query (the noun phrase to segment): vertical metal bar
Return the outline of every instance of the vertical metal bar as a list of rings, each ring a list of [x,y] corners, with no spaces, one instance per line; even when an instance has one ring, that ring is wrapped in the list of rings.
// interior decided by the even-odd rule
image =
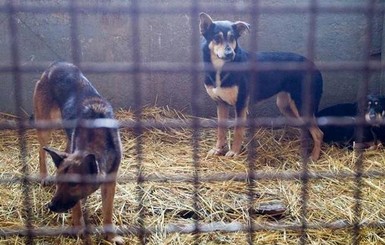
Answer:
[[[23,124],[23,113],[22,109],[23,105],[22,87],[23,89],[22,83],[20,65],[19,42],[18,38],[17,15],[14,8],[14,0],[9,0],[8,5],[9,23],[10,37],[13,81],[14,83],[14,93],[15,104],[18,121],[18,143],[20,151],[20,159],[22,167],[22,171],[23,177],[21,182],[23,195],[23,214],[25,217],[25,225],[27,232],[25,244],[33,244],[34,237],[32,230],[32,216],[30,194],[30,187],[31,183],[28,179],[30,173],[26,159],[27,150],[26,141],[26,130]]]
[[[368,91],[368,86],[371,74],[369,67],[371,46],[372,40],[373,22],[373,18],[375,6],[375,0],[368,0],[366,9],[365,14],[367,24],[365,30],[363,50],[364,54],[364,62],[366,63],[366,67],[363,72],[363,80],[359,89],[358,94],[358,101],[359,113],[358,117],[363,121],[365,120],[365,116],[366,98]],[[362,198],[362,191],[363,185],[362,181],[363,167],[363,154],[362,150],[358,149],[356,151],[358,155],[355,164],[355,176],[354,180],[355,184],[354,193],[354,204],[353,231],[352,244],[357,245],[361,243],[360,232],[361,234],[360,219],[362,210],[362,206],[361,202]],[[363,137],[364,125],[361,124],[357,126],[357,137],[360,142]]]
[[[256,130],[256,126],[252,123],[257,116],[253,113],[249,114],[248,127],[249,125],[248,134],[248,138],[247,155],[248,173],[247,188],[248,198],[247,235],[247,242],[249,245],[254,244],[253,236],[254,224],[254,213],[255,192],[255,180],[256,182],[255,173],[255,161],[257,152],[256,151],[256,141],[254,137]],[[256,53],[258,49],[257,33],[260,14],[259,7],[259,0],[251,1],[251,17],[252,23],[251,23],[250,43],[252,52]],[[250,94],[250,108],[253,108],[254,96],[256,89],[258,89],[256,80],[258,79],[257,72],[258,74],[258,65],[256,55],[252,55],[256,58],[250,60],[251,73]]]
[[[383,10],[385,3],[382,1],[380,4],[382,11],[380,12],[382,20],[382,32],[381,39],[382,37],[381,54],[381,65],[385,65],[385,14]],[[385,79],[385,70],[383,69],[381,69],[380,81],[379,85],[379,89],[378,89],[380,94],[384,94],[385,92],[385,87],[383,83],[383,82]]]
[[[142,112],[141,104],[142,98],[141,82],[140,73],[139,75],[141,61],[140,48],[140,40],[139,19],[140,13],[138,0],[132,0],[131,3],[131,7],[130,11],[131,21],[132,45],[131,47],[133,51],[133,81],[134,103],[134,114],[136,122],[134,129],[134,133],[136,141],[135,148],[136,153],[137,169],[137,183],[136,190],[137,194],[138,210],[138,225],[139,229],[138,233],[138,237],[140,244],[146,244],[146,237],[144,219],[145,214],[143,209],[144,183],[143,170],[142,147],[142,140],[141,136],[143,132],[143,127],[141,122]]]
[[[200,35],[198,27],[199,4],[199,0],[191,0],[191,7],[190,16],[192,32],[191,41],[192,52],[191,53],[191,61],[190,63],[192,83],[191,86],[191,105],[193,118],[192,123],[192,137],[191,141],[192,147],[192,154],[194,169],[193,182],[194,188],[193,195],[194,223],[195,225],[193,233],[194,235],[194,244],[199,244],[199,237],[200,233],[199,226],[199,194],[200,186],[199,173],[200,169],[199,146],[199,123],[198,119],[199,113],[198,99],[199,95],[199,87],[200,83],[198,83],[199,76],[198,72],[200,68],[196,65],[199,64],[200,56]]]
[[[77,4],[78,0],[72,0],[69,2],[69,6],[70,12],[69,11],[70,19],[70,29],[71,45],[71,49],[72,61],[75,65],[80,66],[81,58],[81,47],[79,39],[78,20],[78,9]]]
[[[81,63],[81,47],[79,39],[79,29],[78,12],[79,14],[78,7],[78,0],[70,0],[69,5],[70,28],[71,53],[72,63],[79,67],[80,67]],[[81,201],[82,205],[82,209],[83,217],[85,228],[84,232],[85,240],[85,244],[89,244],[91,243],[89,235],[91,234],[90,229],[89,214],[87,204],[87,197]],[[76,103],[77,98],[75,98],[75,105]]]
[[[305,82],[302,89],[302,116],[307,120],[311,120],[312,116],[311,109],[312,103],[310,103],[312,99],[312,88],[311,84],[314,82],[312,74],[314,73],[314,67],[311,62],[313,61],[315,56],[316,30],[316,23],[318,12],[318,0],[311,0],[309,7],[309,24],[308,29],[307,52],[307,57],[309,61],[306,67],[306,75]],[[308,222],[307,219],[309,191],[309,172],[308,165],[309,161],[308,156],[309,143],[308,124],[310,123],[306,123],[306,124],[301,130],[302,163],[301,184],[301,217],[300,244],[306,244],[308,240],[307,237]]]

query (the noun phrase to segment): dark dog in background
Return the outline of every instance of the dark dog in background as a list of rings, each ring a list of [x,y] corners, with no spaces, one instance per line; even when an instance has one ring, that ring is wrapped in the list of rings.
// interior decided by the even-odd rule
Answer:
[[[110,230],[106,232],[106,239],[115,244],[124,244],[123,239],[115,234],[115,230],[112,223],[113,205],[116,183],[116,176],[121,160],[122,149],[118,128],[87,128],[79,125],[75,128],[66,128],[67,142],[67,150],[63,152],[46,147],[50,139],[51,129],[38,129],[37,134],[40,147],[39,155],[40,171],[43,182],[47,175],[46,158],[45,151],[50,154],[57,169],[57,178],[61,180],[56,183],[56,191],[51,201],[47,206],[52,212],[64,212],[72,208],[72,222],[75,227],[81,228],[84,224],[81,201],[101,187],[103,220],[103,225]],[[77,67],[69,63],[59,62],[51,65],[42,75],[36,85],[33,98],[34,104],[34,114],[36,122],[43,121],[113,119],[114,115],[112,107],[97,91]],[[80,177],[80,181],[63,181],[63,177]],[[91,179],[95,180],[97,178],[108,179],[108,181],[101,183],[86,181]]]
[[[245,122],[250,98],[256,103],[277,94],[277,107],[287,117],[299,118],[305,115],[313,116],[313,122],[309,128],[310,133],[315,143],[310,157],[314,160],[319,159],[323,134],[317,125],[313,114],[317,112],[322,93],[323,83],[321,74],[312,62],[298,54],[283,52],[264,52],[253,54],[239,47],[238,38],[249,30],[249,24],[241,21],[234,22],[228,21],[214,21],[207,13],[200,13],[200,31],[204,39],[202,44],[203,60],[205,64],[206,72],[204,84],[208,94],[217,104],[218,121],[223,122],[229,118],[229,106],[235,106],[236,122]],[[307,64],[312,67],[311,72],[304,70],[287,71],[279,70],[259,71],[253,81],[251,72],[233,71],[226,71],[226,67],[232,64],[242,64],[254,60],[259,63],[273,63],[278,64],[288,62],[298,64]],[[218,126],[216,146],[211,150],[208,155],[219,155],[234,156],[240,153],[244,134],[244,127],[237,125],[234,131],[234,139],[231,149],[227,151],[226,128]],[[302,100],[304,83],[309,82],[310,92],[308,104],[309,111],[304,113],[303,109],[304,101]],[[249,91],[254,87],[256,91]],[[310,79],[305,78],[309,75]]]
[[[341,147],[345,147],[350,149],[355,148],[362,148],[375,147],[380,143],[385,144],[385,125],[382,124],[385,117],[385,97],[381,96],[369,95],[367,98],[367,104],[365,110],[365,121],[371,125],[363,126],[362,137],[358,137],[357,132],[357,125],[346,125],[342,126],[334,125],[325,125],[320,127],[324,134],[324,141],[329,144],[333,144]],[[317,117],[344,117],[353,121],[358,115],[358,103],[345,103],[343,104],[338,104],[324,109],[317,113]]]

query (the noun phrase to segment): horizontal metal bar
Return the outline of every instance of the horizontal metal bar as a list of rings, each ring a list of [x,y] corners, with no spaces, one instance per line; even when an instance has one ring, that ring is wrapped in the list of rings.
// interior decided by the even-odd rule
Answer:
[[[303,127],[309,126],[313,122],[313,118],[307,118],[303,117],[299,118],[288,118],[281,116],[277,117],[262,117],[254,119],[248,119],[244,121],[224,120],[219,122],[212,119],[196,118],[198,119],[165,119],[161,121],[155,120],[123,120],[121,121],[113,119],[76,120],[50,121],[39,121],[35,122],[30,120],[25,120],[17,121],[13,120],[3,121],[0,122],[0,130],[16,130],[20,128],[29,129],[57,129],[81,127],[88,128],[139,128],[137,127],[145,128],[168,129],[172,128],[176,129],[183,128],[192,128],[197,127],[202,128],[229,127],[239,126],[252,127],[259,127],[280,128],[284,126]],[[375,123],[369,123],[362,117],[320,117],[315,120],[319,126],[333,125],[334,126],[348,126],[352,125],[359,126],[366,126],[370,125],[374,126],[385,125],[385,120],[379,121]]]
[[[131,4],[99,5],[95,5],[77,4],[76,6],[64,5],[60,6],[56,5],[45,5],[24,2],[20,3],[14,3],[12,9],[14,12],[18,12],[39,14],[62,13],[68,13],[75,11],[79,14],[132,14],[134,13],[142,15],[146,14],[157,15],[189,13],[191,12],[191,6],[177,6],[149,5],[143,6],[139,5],[134,9]],[[383,14],[385,11],[385,7],[382,5],[375,5],[372,7],[365,4],[355,6],[333,5],[324,5],[315,7],[306,5],[299,5],[295,6],[291,5],[273,6],[259,5],[258,12],[262,14],[277,14],[281,15],[296,14],[301,14],[315,12],[318,14],[343,14],[361,14],[368,13]],[[220,14],[230,13],[233,14],[255,14],[256,11],[252,8],[250,8],[251,4],[245,4],[243,5],[238,5],[230,9],[226,6],[214,5],[207,5],[198,7],[198,11],[214,12]],[[9,12],[9,9],[5,4],[0,7],[0,12]]]
[[[99,119],[90,121],[82,120],[55,122],[34,122],[26,120],[0,122],[0,129],[61,128],[73,128],[79,126],[87,128],[105,127],[110,128],[191,128],[195,129],[204,128],[211,128],[219,126],[230,127],[237,125],[253,127],[261,126],[272,127],[292,126],[301,127],[307,126],[312,122],[310,118],[293,119],[279,118],[261,118],[241,122],[227,121],[218,123],[213,120],[200,119],[188,120],[165,120],[160,122],[152,120],[132,120],[122,121],[107,119]],[[195,168],[199,175],[180,174],[176,175],[150,174],[146,175],[142,172],[141,181],[152,182],[167,182],[200,183],[222,181],[229,181],[250,182],[250,180],[276,180],[299,181],[305,179],[335,179],[380,178],[385,178],[385,173],[381,171],[356,172],[352,171],[329,172],[323,171],[316,172],[310,171],[286,171],[282,172],[250,171],[246,173],[229,173],[225,172],[206,175]],[[109,5],[89,5],[81,3],[69,4],[64,6],[35,4],[30,2],[12,3],[12,9],[7,5],[0,5],[0,12],[5,13],[49,14],[56,13],[67,14],[73,17],[73,13],[80,15],[101,14],[119,15],[124,14],[142,17],[146,15],[157,15],[191,13],[191,6],[166,6],[161,5],[135,6],[129,4]],[[254,223],[250,225],[238,222],[226,223],[222,222],[204,223],[197,221],[195,223],[175,224],[167,224],[161,227],[156,226],[145,228],[133,226],[122,226],[117,228],[118,234],[129,235],[153,234],[158,232],[173,233],[202,233],[219,231],[224,232],[239,232],[287,230],[303,231],[304,223],[290,223],[270,222]],[[385,14],[385,5],[364,4],[356,6],[344,6],[330,5],[324,6],[312,5],[260,6],[257,12],[252,4],[240,4],[231,9],[231,14],[277,14],[281,15],[300,14],[355,14],[371,16],[375,14]],[[206,64],[193,62],[179,63],[90,63],[84,62],[79,65],[84,73],[108,74],[121,73],[134,74],[148,72],[173,72],[177,73],[190,72],[203,73]],[[336,72],[347,71],[356,72],[385,71],[385,64],[379,61],[333,61],[329,62],[316,62],[318,68],[323,72]],[[279,64],[254,62],[240,65],[228,65],[227,71],[270,71],[282,70],[292,71],[296,70],[311,71],[312,67],[307,63],[283,63]],[[0,236],[22,235],[27,236],[54,236],[62,234],[73,235],[79,233],[78,229],[58,227],[59,228],[44,227],[33,229],[0,229]],[[15,66],[7,64],[0,65],[0,72],[17,74],[42,72],[49,64],[42,62],[31,65]],[[94,183],[108,182],[114,180],[114,175],[101,178],[78,176],[67,176],[55,177],[51,176],[47,179],[53,183],[65,181]],[[306,223],[306,229],[349,229],[357,225],[344,219],[332,222]],[[364,119],[351,117],[345,118],[319,118],[317,122],[321,125],[367,125]],[[10,174],[4,173],[0,179],[0,183],[12,184],[21,182],[29,184],[41,181],[40,177],[32,175],[21,177]],[[230,13],[229,7],[212,5],[198,8],[197,11],[213,12],[220,14]],[[134,174],[127,174],[117,179],[119,183],[137,182],[138,176]],[[385,227],[385,222],[360,222],[358,227]],[[93,234],[99,234],[112,227],[89,227],[89,232]],[[307,198],[302,194],[302,200]],[[140,213],[138,218],[143,218]]]
[[[84,72],[103,73],[121,73],[144,72],[192,72],[215,71],[215,68],[205,67],[204,63],[201,62],[192,64],[192,63],[157,62],[137,64],[138,63],[97,63],[80,63],[81,68]],[[305,71],[313,69],[314,67],[305,62],[306,63],[290,62],[281,62],[277,63],[271,62],[244,62],[240,64],[238,63],[227,64],[223,69],[223,71],[267,71],[275,70],[284,71]],[[318,69],[322,71],[354,71],[358,72],[363,71],[378,71],[385,70],[385,64],[379,60],[377,61],[325,61],[315,62]],[[0,73],[1,71],[1,65],[0,67]],[[23,70],[23,67],[19,68]]]
[[[202,233],[219,232],[250,232],[250,226],[244,223],[234,221],[230,223],[220,222],[204,223],[198,222],[197,226],[191,222],[170,224],[166,224],[163,226],[154,226],[142,229],[137,226],[116,226],[116,233],[119,235],[138,235],[140,232],[149,235],[161,232],[166,234],[177,233],[186,234],[194,232]],[[6,237],[18,235],[25,236],[31,234],[36,237],[41,236],[75,235],[79,233],[80,229],[75,229],[71,227],[45,227],[43,228],[34,228],[29,230],[25,229],[0,229],[0,237]],[[251,227],[251,231],[276,231],[289,230],[298,231],[304,228],[301,223],[294,223],[289,224],[281,222],[262,222],[260,223],[254,223]],[[338,221],[331,222],[307,223],[307,229],[312,230],[329,229],[333,230],[342,229],[350,229],[355,225],[351,221],[345,220],[336,220]],[[377,222],[362,221],[357,225],[362,228],[368,227],[373,228],[385,228],[385,222],[381,221]],[[87,228],[87,232],[90,234],[101,234],[107,229],[99,226],[92,226]],[[111,228],[107,227],[109,231]]]
[[[79,65],[83,73],[107,74],[122,73],[170,72],[175,73],[197,72],[212,71],[216,71],[212,68],[204,68],[204,63],[201,62],[196,64],[179,62],[158,62],[144,63],[114,62],[105,63],[101,62],[82,62]],[[318,69],[324,72],[337,72],[348,71],[355,72],[370,71],[372,72],[385,70],[385,63],[378,61],[322,61],[318,62],[315,62]],[[228,64],[223,71],[272,71],[305,71],[310,70],[308,65],[305,63],[300,63],[286,62],[274,63],[248,62],[250,63],[234,64]],[[17,67],[15,67],[7,63],[0,63],[0,73],[8,73],[15,72],[15,68],[19,73],[41,73],[48,67],[50,63],[44,62],[34,62],[34,64],[27,64]]]
[[[250,181],[250,177],[251,175],[253,180],[273,180],[296,181],[300,181],[303,177],[304,173],[300,171],[266,172],[267,171],[253,171],[250,173],[243,173],[223,172],[212,174],[200,174],[199,179],[199,183],[205,183],[229,181],[244,182]],[[56,176],[48,176],[46,179],[47,183],[53,184],[57,182],[71,182],[94,183],[99,183],[110,182],[116,179],[117,182],[121,184],[130,183],[135,183],[139,177],[135,174],[128,173],[123,176],[116,178],[113,176],[107,176],[99,177],[91,176],[88,178],[85,176],[71,175],[54,177]],[[149,182],[171,183],[175,182],[178,183],[182,182],[191,183],[195,181],[193,174],[180,174],[176,175],[168,174],[148,174],[142,173],[142,181]],[[306,174],[306,178],[311,179],[353,179],[357,177],[355,171],[341,171],[337,172],[321,171],[308,171]],[[41,178],[37,175],[32,175],[25,177],[15,176],[10,173],[3,173],[0,179],[0,184],[15,184],[26,180],[30,183],[41,183]],[[371,170],[359,174],[363,178],[385,178],[385,172],[381,171],[376,171]]]

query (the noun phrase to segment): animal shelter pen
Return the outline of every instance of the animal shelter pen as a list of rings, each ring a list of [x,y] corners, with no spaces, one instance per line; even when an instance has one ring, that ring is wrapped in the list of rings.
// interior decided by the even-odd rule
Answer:
[[[214,101],[207,100],[203,85],[203,65],[201,60],[199,18],[201,12],[209,13],[214,19],[246,20],[252,27],[249,34],[243,37],[244,46],[253,51],[263,51],[267,49],[262,41],[259,28],[266,28],[265,18],[286,18],[293,15],[304,15],[306,24],[301,34],[304,41],[298,49],[310,60],[314,60],[318,68],[328,78],[340,73],[353,73],[358,82],[355,99],[363,111],[370,88],[383,93],[384,56],[381,49],[378,53],[372,51],[374,33],[379,28],[373,18],[384,17],[385,7],[382,0],[368,0],[353,4],[325,3],[320,0],[304,0],[292,5],[279,1],[275,4],[264,0],[244,1],[169,1],[162,3],[135,0],[129,1],[25,1],[2,0],[0,4],[1,23],[7,26],[4,40],[8,39],[10,60],[0,60],[0,75],[9,74],[11,87],[6,93],[12,95],[13,113],[0,114],[0,128],[7,138],[14,135],[13,142],[2,143],[0,185],[4,200],[0,202],[0,243],[25,244],[74,243],[77,239],[57,240],[59,235],[74,235],[79,231],[71,229],[66,215],[48,215],[43,206],[53,194],[53,189],[39,186],[37,151],[33,136],[35,128],[50,128],[75,127],[77,122],[32,122],[24,109],[29,107],[31,93],[26,93],[26,87],[32,88],[26,77],[37,79],[53,60],[65,59],[79,66],[83,73],[93,82],[104,78],[105,82],[94,85],[105,89],[102,94],[112,101],[118,120],[112,123],[108,121],[86,122],[85,127],[120,127],[122,134],[124,168],[119,170],[117,194],[115,198],[114,210],[117,233],[124,237],[127,244],[231,244],[385,244],[385,156],[383,148],[374,153],[358,150],[350,151],[329,147],[321,153],[321,161],[308,161],[307,154],[311,141],[305,130],[310,125],[310,119],[297,120],[263,114],[250,113],[247,121],[242,123],[248,127],[244,156],[240,156],[241,160],[216,156],[206,157],[206,142],[212,146],[217,123],[209,118],[206,106],[213,110]],[[362,60],[342,60],[318,59],[319,20],[325,16],[360,15],[365,23],[361,37]],[[28,40],[23,31],[33,31],[32,23],[25,22],[30,16],[38,18],[50,16],[66,23],[69,28],[49,27],[51,18],[42,22],[49,28],[64,33],[66,45],[46,43],[53,56],[43,55],[38,59],[25,56]],[[309,65],[278,64],[262,64],[251,62],[242,66],[229,66],[228,70],[257,72],[272,70],[306,70],[309,74],[313,68]],[[85,205],[87,233],[98,239],[104,228],[100,224],[100,205],[91,198],[93,205]],[[159,98],[166,110],[147,108],[149,95],[171,88],[176,97],[188,104],[185,115],[172,98]],[[101,42],[110,39],[100,32],[98,38],[80,39],[88,34],[92,37],[95,26],[87,28],[81,24],[91,24],[90,16],[100,18],[107,33],[115,38],[112,44]],[[319,124],[347,125],[357,124],[361,129],[365,123],[363,112],[353,121],[339,118],[318,119]],[[165,31],[143,25],[144,17],[164,20]],[[106,51],[106,60],[88,52],[94,43],[103,45],[94,53]],[[185,83],[182,88],[179,81],[168,81],[166,89],[161,88],[168,74],[178,74],[178,79]],[[164,52],[162,46],[168,48],[170,57],[179,56],[182,61],[157,54]],[[18,206],[11,190],[22,189]],[[110,53],[110,45],[116,48],[128,58],[118,57],[116,53]],[[47,37],[34,31],[35,38],[44,44]],[[218,123],[224,127],[233,127],[235,123],[231,120]],[[149,33],[159,36],[155,41],[142,38]],[[164,32],[175,29],[178,33],[164,37]],[[5,153],[12,150],[18,154],[6,159]],[[378,76],[381,82],[369,83],[373,76]],[[109,34],[109,25],[114,25],[114,34]],[[250,112],[256,111],[259,105],[251,105]],[[308,93],[303,93],[304,101],[310,101]],[[165,96],[174,96],[169,91],[162,91]],[[278,40],[271,40],[271,45],[280,44]],[[150,78],[161,80],[152,85]],[[183,42],[173,46],[176,38]],[[294,155],[285,156],[284,149]],[[55,136],[53,142],[58,141],[61,136]],[[180,149],[174,154],[166,151]],[[176,104],[167,105],[168,99]],[[296,139],[295,146],[288,144]],[[120,21],[125,24],[124,28],[119,26]],[[155,149],[150,144],[160,144]],[[262,138],[273,139],[269,143]],[[13,163],[13,168],[4,168]],[[169,21],[175,17],[180,21]],[[175,54],[173,48],[182,54]]]

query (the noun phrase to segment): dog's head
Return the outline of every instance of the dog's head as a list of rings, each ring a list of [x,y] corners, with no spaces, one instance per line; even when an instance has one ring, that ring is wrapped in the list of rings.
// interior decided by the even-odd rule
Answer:
[[[213,21],[209,15],[205,13],[200,13],[200,31],[202,35],[206,40],[211,53],[211,57],[213,64],[217,61],[226,62],[233,61],[235,57],[237,48],[238,46],[237,41],[239,37],[243,35],[247,31],[249,31],[250,27],[248,23],[240,21],[235,22],[227,21]]]
[[[378,124],[382,122],[385,117],[385,97],[379,96],[369,95],[367,98],[367,109],[365,114],[365,118],[367,122],[374,124]]]
[[[78,153],[69,154],[65,152],[61,152],[50,148],[44,148],[50,155],[54,163],[57,168],[57,172],[56,176],[58,180],[56,184],[56,191],[51,201],[47,206],[52,212],[64,212],[74,207],[77,202],[91,194],[99,188],[100,184],[96,183],[90,183],[90,179],[94,174],[95,176],[100,172],[96,160],[95,155],[91,154],[86,155]]]

